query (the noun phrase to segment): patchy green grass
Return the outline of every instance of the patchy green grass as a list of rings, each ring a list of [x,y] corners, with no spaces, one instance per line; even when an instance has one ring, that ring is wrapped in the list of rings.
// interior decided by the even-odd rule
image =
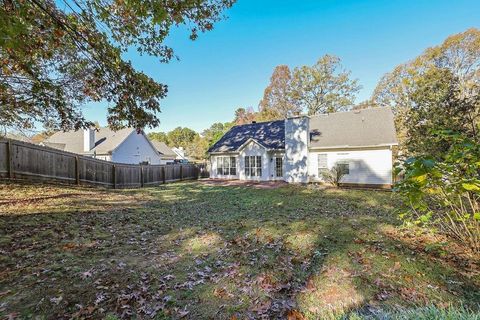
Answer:
[[[318,189],[314,187],[287,186],[277,189],[257,189],[245,187],[224,187],[188,182],[135,190],[111,190],[40,185],[0,184],[0,315],[24,318],[147,318],[162,319],[179,318],[202,319],[285,318],[294,319],[374,319],[386,314],[392,319],[413,319],[412,312],[427,314],[434,308],[439,315],[458,312],[460,319],[478,319],[480,295],[479,260],[460,247],[424,234],[403,230],[395,218],[396,201],[393,194],[386,191]],[[440,315],[438,319],[457,319]]]

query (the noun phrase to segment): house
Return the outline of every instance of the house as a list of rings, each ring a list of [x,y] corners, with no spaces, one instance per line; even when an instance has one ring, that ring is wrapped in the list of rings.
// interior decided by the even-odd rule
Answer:
[[[171,149],[176,155],[176,160],[182,162],[188,162],[190,159],[186,156],[185,151],[183,147],[175,147]]]
[[[165,142],[155,140],[151,140],[152,143],[161,156],[162,160],[162,164],[174,163],[175,159],[176,159],[177,155],[171,148],[167,146]]]
[[[322,182],[322,172],[338,164],[346,174],[342,179],[342,184],[365,185],[389,188],[392,184],[392,148],[398,145],[391,108],[373,108],[360,110],[312,116],[301,116],[275,121],[248,124],[235,126],[208,150],[212,167],[211,177],[221,179],[256,180],[260,181],[279,180],[297,183]]]
[[[134,164],[146,163],[151,164],[162,164],[162,157],[143,131],[138,131],[132,128],[126,128],[116,131],[103,127],[98,129],[90,129],[62,132],[57,132],[40,144],[42,145],[61,150],[100,159],[119,163]]]

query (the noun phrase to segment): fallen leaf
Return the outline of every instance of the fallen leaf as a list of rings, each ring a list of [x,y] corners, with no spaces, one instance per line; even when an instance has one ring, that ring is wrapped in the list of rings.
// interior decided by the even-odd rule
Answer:
[[[56,304],[57,306],[63,299],[63,297],[61,296],[57,297],[50,298],[50,300],[51,302]]]
[[[182,318],[188,315],[189,313],[190,312],[186,310],[182,310],[178,312],[179,318]]]
[[[306,288],[307,290],[312,291],[316,289],[316,286],[314,281],[312,277],[310,277],[307,281]]]
[[[11,320],[16,319],[18,315],[18,313],[14,312],[15,313],[11,313],[6,316],[6,319]]]
[[[306,318],[303,315],[303,314],[296,310],[289,310],[287,313],[287,319],[290,320],[303,320]]]
[[[10,293],[11,291],[12,290],[8,290],[6,291],[0,292],[0,297],[1,297]]]
[[[398,271],[401,267],[401,265],[399,261],[396,261],[392,269],[392,271]]]

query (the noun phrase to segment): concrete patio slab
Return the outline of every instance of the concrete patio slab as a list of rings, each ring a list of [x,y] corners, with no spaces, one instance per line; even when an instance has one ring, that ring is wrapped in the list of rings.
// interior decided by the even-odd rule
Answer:
[[[288,183],[281,181],[263,181],[259,182],[255,181],[239,180],[234,180],[212,179],[206,179],[204,180],[198,180],[201,184],[212,186],[238,186],[251,187],[257,189],[276,189],[288,185]]]

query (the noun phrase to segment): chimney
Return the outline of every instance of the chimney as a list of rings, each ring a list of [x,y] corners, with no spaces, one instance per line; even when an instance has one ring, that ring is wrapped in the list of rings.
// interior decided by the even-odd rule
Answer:
[[[87,128],[89,129],[84,129],[83,134],[83,141],[84,149],[83,147],[84,152],[89,152],[95,145],[95,128]]]

